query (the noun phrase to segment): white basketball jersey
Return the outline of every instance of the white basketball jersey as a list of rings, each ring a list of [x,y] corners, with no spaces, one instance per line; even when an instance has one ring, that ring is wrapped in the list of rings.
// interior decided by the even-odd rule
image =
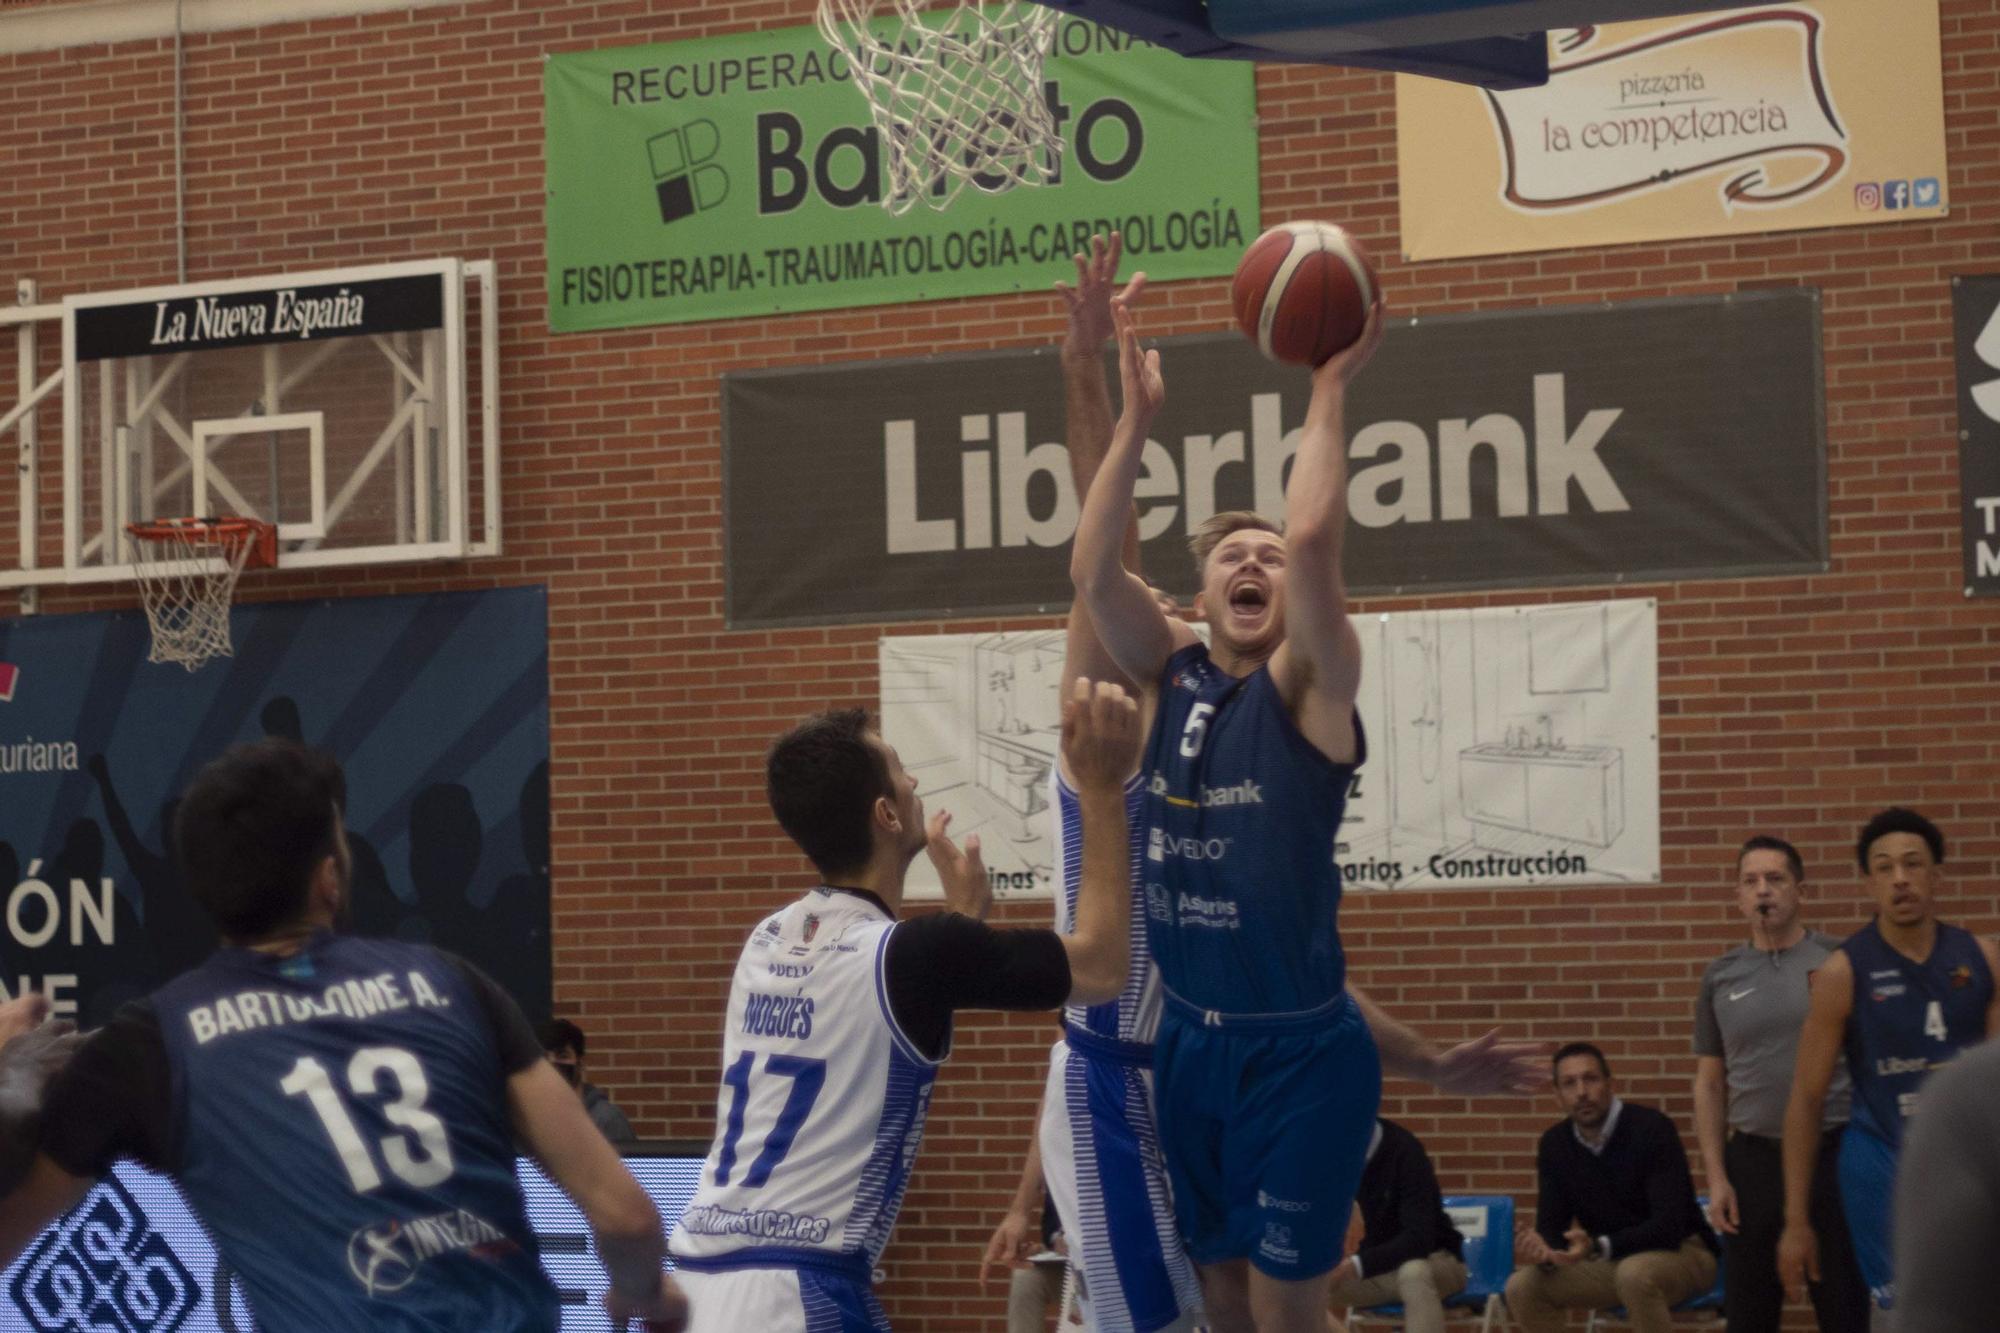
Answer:
[[[1144,882],[1145,794],[1141,777],[1135,774],[1124,789],[1131,850],[1130,964],[1126,984],[1115,1000],[1093,1006],[1067,1005],[1064,1010],[1066,1022],[1097,1034],[1130,1042],[1151,1043],[1156,1035],[1162,1004],[1158,971],[1152,961],[1148,943]],[[1058,862],[1063,885],[1056,899],[1056,931],[1066,935],[1074,933],[1077,901],[1081,885],[1083,846],[1081,813],[1075,793],[1057,771],[1052,777]]]
[[[889,1011],[882,963],[895,922],[879,905],[855,894],[820,888],[758,925],[739,960],[729,1000],[715,1138],[696,1194],[677,1225],[670,1247],[676,1256],[778,1263],[842,1256],[872,1267],[889,1238],[922,1136],[937,1066],[901,1033]]]

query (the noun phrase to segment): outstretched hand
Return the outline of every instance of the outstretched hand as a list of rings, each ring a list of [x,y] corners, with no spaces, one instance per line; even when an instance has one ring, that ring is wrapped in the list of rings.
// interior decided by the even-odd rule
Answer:
[[[1497,1029],[1441,1053],[1431,1081],[1443,1092],[1461,1095],[1536,1094],[1548,1088],[1550,1076],[1547,1062],[1553,1048],[1548,1043],[1502,1042]]]
[[[1078,788],[1107,785],[1122,787],[1138,764],[1140,739],[1139,712],[1136,701],[1118,683],[1094,682],[1078,677],[1064,706],[1062,721],[1062,758]]]
[[[26,1173],[36,1150],[48,1085],[84,1040],[67,1021],[38,1021],[49,1009],[45,995],[31,993],[0,1007],[5,1029],[13,1034],[0,1044],[0,1195],[12,1190]],[[23,1030],[20,1025],[28,1015],[37,1017],[37,1025]]]
[[[948,909],[983,921],[991,905],[992,893],[989,874],[983,863],[979,838],[976,833],[968,836],[962,849],[949,838],[947,831],[952,818],[950,812],[940,810],[929,817],[926,827],[926,852],[937,872]]]
[[[1069,341],[1076,350],[1096,353],[1115,332],[1112,311],[1114,301],[1129,306],[1136,304],[1148,283],[1144,272],[1135,273],[1120,292],[1116,290],[1116,277],[1122,250],[1122,234],[1113,230],[1109,235],[1093,234],[1088,255],[1080,251],[1073,256],[1078,278],[1074,287],[1059,280],[1055,285],[1066,304],[1069,317]]]
[[[50,1013],[50,1002],[45,993],[38,991],[24,991],[14,999],[0,1005],[0,1045],[39,1027]]]
[[[1155,348],[1141,350],[1132,310],[1121,301],[1113,303],[1114,318],[1117,326],[1120,352],[1120,375],[1125,414],[1142,422],[1150,422],[1164,402],[1165,390],[1159,351]]]

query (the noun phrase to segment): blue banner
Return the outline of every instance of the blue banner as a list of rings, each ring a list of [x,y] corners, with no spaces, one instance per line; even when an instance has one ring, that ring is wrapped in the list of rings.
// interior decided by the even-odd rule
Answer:
[[[330,751],[346,768],[354,930],[430,942],[465,956],[496,978],[536,1020],[550,1012],[547,593],[542,588],[239,606],[231,613],[235,655],[193,672],[147,662],[150,633],[143,614],[128,612],[0,621],[0,992],[47,988],[61,1014],[89,1027],[205,956],[217,937],[174,869],[170,827],[179,794],[202,765],[234,743],[282,734]]]

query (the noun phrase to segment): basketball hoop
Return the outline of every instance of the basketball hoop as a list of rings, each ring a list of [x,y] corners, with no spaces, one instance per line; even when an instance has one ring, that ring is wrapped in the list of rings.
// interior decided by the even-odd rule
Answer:
[[[1042,89],[1042,69],[1061,15],[1032,0],[1009,0],[985,6],[970,0],[923,14],[927,0],[819,0],[818,24],[829,45],[846,57],[854,83],[869,103],[874,124],[887,151],[888,185],[882,204],[891,214],[903,214],[920,201],[942,211],[967,184],[992,194],[1052,180],[1063,147]]]
[[[212,658],[233,653],[228,620],[234,589],[244,569],[270,567],[276,564],[276,525],[253,519],[224,517],[163,519],[126,525],[134,542],[136,574],[152,632],[151,662],[179,664],[191,672]]]

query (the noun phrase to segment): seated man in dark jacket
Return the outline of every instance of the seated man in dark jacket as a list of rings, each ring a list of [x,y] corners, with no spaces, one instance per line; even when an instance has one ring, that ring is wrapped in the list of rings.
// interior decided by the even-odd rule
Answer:
[[[1440,1187],[1423,1145],[1411,1132],[1389,1121],[1378,1119],[1356,1196],[1365,1229],[1360,1248],[1333,1271],[1331,1301],[1337,1307],[1360,1309],[1399,1301],[1405,1306],[1404,1325],[1408,1333],[1443,1333],[1445,1298],[1465,1288],[1468,1273],[1462,1259],[1463,1240],[1443,1210]]]
[[[1671,1306],[1710,1288],[1716,1274],[1716,1242],[1699,1210],[1681,1137],[1670,1119],[1656,1109],[1625,1103],[1615,1096],[1604,1053],[1586,1042],[1561,1047],[1554,1060],[1555,1089],[1568,1117],[1542,1135],[1538,1151],[1539,1190],[1536,1226],[1516,1237],[1517,1270],[1507,1284],[1506,1299],[1516,1322],[1529,1333],[1555,1333],[1565,1327],[1567,1310],[1626,1306],[1635,1333],[1668,1333]]]

